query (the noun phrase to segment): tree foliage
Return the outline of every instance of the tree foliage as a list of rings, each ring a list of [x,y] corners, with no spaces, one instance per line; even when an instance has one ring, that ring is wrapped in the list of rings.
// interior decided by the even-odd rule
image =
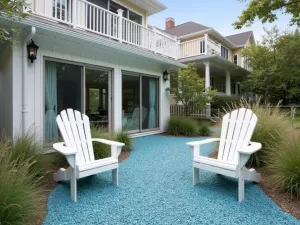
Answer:
[[[18,29],[13,25],[13,23],[21,20],[27,17],[28,13],[31,12],[27,9],[29,9],[29,5],[27,4],[25,0],[0,0],[0,18],[5,18],[9,20],[11,22],[9,26],[4,27],[0,27],[0,43],[4,42],[5,41],[11,41],[13,40],[12,35],[12,33],[17,33]]]
[[[285,14],[290,14],[292,17],[290,23],[291,25],[295,25],[300,26],[300,0],[238,0],[241,2],[249,2],[247,8],[243,10],[241,15],[238,17],[238,21],[234,22],[233,25],[235,29],[240,29],[244,26],[250,26],[254,21],[257,18],[262,21],[262,23],[270,22],[270,23],[274,22],[277,18],[276,12],[281,11]]]
[[[185,115],[188,116],[191,114],[193,110],[200,110],[206,107],[206,104],[211,102],[212,97],[215,95],[215,91],[210,89],[205,91],[205,84],[204,79],[199,77],[196,67],[192,63],[187,65],[188,67],[184,69],[178,69],[177,73],[172,74],[170,91],[174,96],[174,98],[177,103],[180,102],[184,105]]]
[[[243,56],[248,57],[248,62],[252,70],[244,86],[245,91],[250,91],[255,93],[261,95],[264,100],[273,102],[275,103],[282,100],[285,105],[291,100],[299,101],[300,97],[300,33],[298,30],[288,33],[280,33],[278,29],[275,27],[270,30],[265,30],[266,34],[262,37],[262,42],[255,45],[251,45],[245,48],[242,52]]]

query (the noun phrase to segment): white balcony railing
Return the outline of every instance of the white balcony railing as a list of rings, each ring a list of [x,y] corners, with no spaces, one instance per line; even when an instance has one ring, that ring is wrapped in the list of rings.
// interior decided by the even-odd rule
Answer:
[[[174,59],[178,59],[178,43],[176,39],[161,32],[155,29],[151,29],[124,18],[121,11],[117,14],[85,0],[34,0],[34,6],[33,13],[38,14],[59,22],[71,25],[75,28],[79,28],[85,30],[114,39],[118,41],[134,45]]]
[[[202,38],[198,38],[200,39],[197,39],[180,43],[179,58],[184,58],[202,55],[211,54],[216,54],[221,55],[221,45],[216,43],[213,41],[207,38],[208,39]]]

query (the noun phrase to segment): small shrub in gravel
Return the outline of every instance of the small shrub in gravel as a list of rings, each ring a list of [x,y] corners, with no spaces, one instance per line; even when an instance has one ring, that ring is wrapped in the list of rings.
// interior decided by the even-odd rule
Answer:
[[[168,125],[168,134],[174,135],[178,135],[191,136],[197,135],[198,131],[198,122],[193,119],[185,117],[173,117],[169,120]]]
[[[198,131],[200,136],[210,136],[211,132],[209,126],[210,125],[206,122],[203,122],[199,124],[199,128]]]

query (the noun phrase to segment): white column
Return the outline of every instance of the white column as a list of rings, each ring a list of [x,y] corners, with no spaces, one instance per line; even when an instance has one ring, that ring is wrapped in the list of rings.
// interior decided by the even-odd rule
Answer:
[[[119,9],[117,10],[119,18],[118,29],[118,36],[119,42],[122,42],[123,24],[123,10],[121,9]]]
[[[205,50],[204,54],[207,55],[208,53],[208,34],[204,34],[205,44],[204,42]]]
[[[238,95],[238,85],[239,85],[236,81],[235,83],[235,95]]]
[[[73,28],[76,28],[77,24],[77,16],[78,18],[77,11],[77,0],[73,0],[72,3],[72,10],[71,8],[72,12],[72,16],[73,14],[72,20]],[[70,19],[71,21],[71,17],[70,15]],[[78,19],[80,19],[79,17]]]
[[[226,95],[230,96],[231,94],[231,78],[230,71],[226,71],[226,84],[225,89]]]
[[[114,73],[112,81],[113,81],[113,86],[112,84],[113,91],[112,100],[113,98],[112,105],[112,130],[115,133],[122,129],[122,72],[120,67],[118,64],[118,66],[114,68]]]
[[[207,90],[210,86],[210,66],[209,62],[204,63],[205,65],[205,89]]]

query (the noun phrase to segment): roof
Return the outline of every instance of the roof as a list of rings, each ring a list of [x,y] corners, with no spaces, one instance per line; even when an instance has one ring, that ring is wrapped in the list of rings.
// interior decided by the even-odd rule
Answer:
[[[246,45],[246,44],[249,39],[253,34],[252,30],[247,32],[241,33],[233,35],[228,36],[224,37],[234,44],[238,46],[242,46]]]
[[[210,28],[203,25],[202,25],[191,21],[186,23],[178,25],[170,29],[163,31],[171,35],[179,37],[182,36],[193,33],[208,29]]]

